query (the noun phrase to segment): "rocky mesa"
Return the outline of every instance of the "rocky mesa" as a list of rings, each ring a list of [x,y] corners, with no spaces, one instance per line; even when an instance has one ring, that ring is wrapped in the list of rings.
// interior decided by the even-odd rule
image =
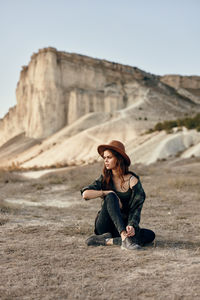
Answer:
[[[149,135],[143,134],[159,121],[175,119],[200,111],[200,103],[199,99],[200,81],[198,76],[187,78],[168,76],[161,77],[143,71],[135,67],[128,66],[89,57],[77,54],[58,51],[54,48],[49,47],[40,50],[32,56],[28,66],[23,67],[16,90],[17,105],[9,110],[6,116],[0,120],[0,166],[7,166],[13,163],[23,168],[42,167],[49,167],[57,164],[64,165],[87,163],[98,159],[96,148],[97,144],[115,139],[119,139],[126,144],[129,154],[139,161],[146,163],[161,158],[164,152],[160,152],[160,156],[150,157],[152,153],[148,153],[149,145],[153,148],[160,146],[160,140],[164,146],[164,134],[156,133]],[[185,131],[179,134],[179,144],[183,143],[181,152],[191,146],[196,146],[199,142],[199,135],[196,131],[193,135]],[[190,136],[190,142],[184,142]]]

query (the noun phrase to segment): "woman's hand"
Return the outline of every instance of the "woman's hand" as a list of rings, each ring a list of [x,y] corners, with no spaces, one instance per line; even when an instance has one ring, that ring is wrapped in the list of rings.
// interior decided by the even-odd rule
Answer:
[[[127,225],[129,226],[126,226],[127,237],[131,237],[135,235],[135,230],[133,226]]]

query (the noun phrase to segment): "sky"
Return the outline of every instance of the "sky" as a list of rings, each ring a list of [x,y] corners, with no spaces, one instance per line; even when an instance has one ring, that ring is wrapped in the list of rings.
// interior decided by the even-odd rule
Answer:
[[[170,74],[191,75],[200,75],[200,0],[0,0],[0,119],[4,116],[10,108],[17,103],[15,92],[22,66],[29,64],[31,55],[46,47],[55,47],[57,50],[76,53],[138,67],[143,70],[158,75]]]

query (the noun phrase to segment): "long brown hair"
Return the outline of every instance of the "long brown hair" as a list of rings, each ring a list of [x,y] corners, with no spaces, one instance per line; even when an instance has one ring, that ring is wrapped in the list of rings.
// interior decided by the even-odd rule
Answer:
[[[117,152],[113,150],[109,149],[106,150],[108,150],[115,156],[117,160],[116,164],[116,168],[117,174],[121,180],[121,188],[124,182],[125,182],[124,179],[123,175],[129,174],[128,173],[128,166],[126,162],[122,156]],[[104,163],[103,174],[103,187],[107,189],[110,189],[112,186],[113,181],[112,180],[112,170],[107,170]]]

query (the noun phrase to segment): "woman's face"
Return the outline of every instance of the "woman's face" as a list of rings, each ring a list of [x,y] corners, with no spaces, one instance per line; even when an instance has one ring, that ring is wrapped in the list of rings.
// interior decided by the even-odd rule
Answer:
[[[117,161],[117,158],[113,155],[111,151],[107,150],[105,150],[104,153],[103,157],[104,159],[105,166],[107,170],[111,170],[115,169]]]

